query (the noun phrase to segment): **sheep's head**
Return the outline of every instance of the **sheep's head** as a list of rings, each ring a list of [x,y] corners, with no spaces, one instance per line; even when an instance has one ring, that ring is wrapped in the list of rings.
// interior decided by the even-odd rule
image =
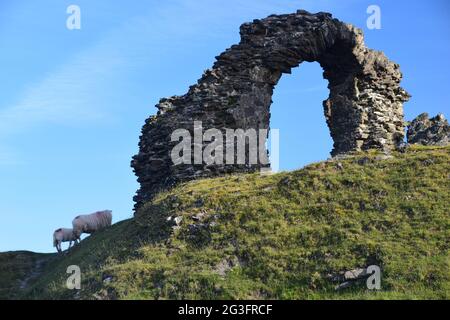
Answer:
[[[75,230],[72,230],[73,237],[75,238],[79,238],[81,236],[82,230],[78,229],[73,229]]]

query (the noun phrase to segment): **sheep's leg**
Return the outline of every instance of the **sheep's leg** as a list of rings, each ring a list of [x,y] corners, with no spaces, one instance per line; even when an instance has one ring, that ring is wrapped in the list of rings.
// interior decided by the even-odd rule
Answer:
[[[74,240],[75,238],[74,243],[77,244],[80,242],[80,236],[82,235],[77,232],[79,231],[74,231],[73,234]]]

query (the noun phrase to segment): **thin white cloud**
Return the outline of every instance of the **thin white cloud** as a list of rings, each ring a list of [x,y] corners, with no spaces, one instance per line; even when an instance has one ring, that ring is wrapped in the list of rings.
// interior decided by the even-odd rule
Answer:
[[[102,83],[112,76],[113,70],[123,62],[121,57],[106,51],[104,46],[100,45],[77,54],[64,65],[55,71],[48,74],[41,81],[26,89],[18,103],[8,108],[0,110],[0,135],[10,134],[27,129],[39,124],[56,123],[60,124],[96,120],[103,118],[107,115],[95,105],[97,98],[97,90]]]
[[[0,109],[0,139],[4,139],[14,133],[28,131],[37,126],[56,124],[70,125],[110,119],[113,115],[107,104],[111,99],[111,94],[118,94],[108,91],[108,83],[122,77],[123,73],[134,71],[142,65],[151,62],[153,47],[157,52],[158,48],[182,47],[187,41],[191,43],[193,35],[199,35],[200,41],[217,36],[225,25],[238,25],[252,18],[261,18],[271,13],[292,12],[304,5],[310,7],[314,1],[275,1],[263,0],[243,2],[239,1],[229,1],[225,10],[218,10],[222,2],[207,0],[192,1],[182,0],[160,5],[143,14],[123,23],[120,27],[113,30],[103,39],[92,46],[74,54],[67,62],[51,71],[39,81],[26,89],[14,105]],[[66,31],[69,32],[89,32],[82,28],[80,31]]]

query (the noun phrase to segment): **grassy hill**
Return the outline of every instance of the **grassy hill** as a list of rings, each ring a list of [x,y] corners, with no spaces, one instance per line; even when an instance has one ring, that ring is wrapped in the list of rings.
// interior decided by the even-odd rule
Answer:
[[[53,254],[43,254],[26,251],[15,251],[13,252],[6,252],[0,253],[0,299],[18,299],[23,291],[34,281],[35,281],[41,272],[45,269],[46,265],[54,256]]]
[[[272,299],[450,299],[449,249],[450,229],[450,147],[412,147],[405,153],[394,153],[392,158],[375,152],[361,153],[341,159],[312,164],[300,170],[265,176],[258,174],[236,175],[190,182],[160,194],[138,212],[135,219],[123,221],[86,239],[67,254],[49,257],[40,275],[22,290],[16,290],[17,296],[23,298],[66,299]],[[340,272],[372,264],[378,264],[382,270],[382,288],[379,292],[368,291],[363,283],[337,292],[332,277]],[[66,290],[66,267],[74,264],[80,266],[82,273],[82,290]],[[26,275],[25,269],[9,278],[17,280]]]

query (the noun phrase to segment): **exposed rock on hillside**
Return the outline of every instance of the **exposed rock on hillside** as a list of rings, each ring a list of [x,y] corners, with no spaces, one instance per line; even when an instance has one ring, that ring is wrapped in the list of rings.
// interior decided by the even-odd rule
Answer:
[[[439,114],[436,116],[430,119],[428,113],[422,113],[416,118],[412,121],[408,127],[407,134],[407,139],[408,143],[413,144],[431,145],[444,146],[450,144],[450,127],[448,122],[445,118],[443,114]]]

